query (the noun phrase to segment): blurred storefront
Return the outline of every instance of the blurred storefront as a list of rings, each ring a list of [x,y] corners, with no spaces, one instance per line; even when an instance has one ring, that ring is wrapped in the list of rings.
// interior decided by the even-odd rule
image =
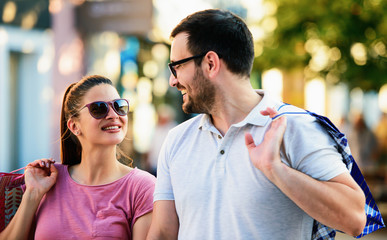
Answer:
[[[50,155],[52,146],[50,122],[51,109],[53,96],[52,85],[52,64],[54,52],[52,38],[52,32],[47,30],[50,25],[50,17],[48,9],[48,0],[40,0],[38,1],[1,1],[0,6],[1,11],[0,28],[0,103],[0,171],[8,171],[25,165],[34,159]]]

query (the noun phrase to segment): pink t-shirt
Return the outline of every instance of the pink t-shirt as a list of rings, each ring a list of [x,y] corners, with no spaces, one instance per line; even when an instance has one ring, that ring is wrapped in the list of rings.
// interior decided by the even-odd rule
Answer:
[[[153,197],[155,178],[150,174],[136,168],[123,177],[111,183],[97,186],[89,186],[78,184],[69,176],[67,165],[55,164],[59,172],[56,184],[53,187],[45,196],[42,200],[36,214],[37,225],[35,235],[35,239],[102,239],[110,238],[131,239],[133,226],[137,218],[152,211],[153,205]]]

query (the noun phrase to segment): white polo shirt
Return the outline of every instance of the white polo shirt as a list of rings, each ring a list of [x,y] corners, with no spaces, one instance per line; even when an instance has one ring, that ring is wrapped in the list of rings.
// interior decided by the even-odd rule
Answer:
[[[251,132],[257,145],[263,140],[264,134],[271,121],[270,117],[261,115],[260,111],[269,106],[277,108],[282,103],[273,100],[263,91],[256,92],[264,97],[261,102],[254,108],[244,120],[231,126],[223,138],[220,133],[213,125],[208,115],[199,115],[181,124],[169,132],[160,153],[154,201],[163,200],[174,200],[180,224],[179,229],[179,239],[256,239],[311,239],[313,219],[300,209],[260,172],[251,162],[244,140],[245,131]],[[312,117],[308,115],[301,114],[287,116],[287,125],[281,150],[281,159],[287,165],[319,180],[325,181],[348,171],[335,147],[335,143]],[[292,108],[296,111],[304,111],[295,107],[286,107],[288,112]]]

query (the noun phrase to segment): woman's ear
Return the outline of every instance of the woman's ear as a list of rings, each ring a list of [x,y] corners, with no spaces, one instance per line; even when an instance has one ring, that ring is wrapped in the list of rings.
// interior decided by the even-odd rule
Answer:
[[[210,51],[204,56],[203,60],[205,64],[205,70],[209,78],[213,78],[214,77],[219,73],[221,65],[221,62],[219,56],[216,52],[212,51]]]
[[[77,122],[73,120],[75,119],[71,118],[67,121],[67,126],[70,131],[75,135],[77,135],[77,136],[81,134],[81,132]]]

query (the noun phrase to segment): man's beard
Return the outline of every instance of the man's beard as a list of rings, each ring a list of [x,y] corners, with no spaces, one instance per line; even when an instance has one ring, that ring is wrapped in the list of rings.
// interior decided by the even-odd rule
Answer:
[[[188,114],[191,113],[205,113],[210,114],[215,102],[215,93],[216,89],[209,79],[205,78],[203,72],[198,66],[195,71],[195,74],[191,82],[192,82],[191,87],[188,87],[187,96],[187,100],[183,103],[182,108],[184,112]],[[195,92],[195,96],[192,95],[192,88]]]

